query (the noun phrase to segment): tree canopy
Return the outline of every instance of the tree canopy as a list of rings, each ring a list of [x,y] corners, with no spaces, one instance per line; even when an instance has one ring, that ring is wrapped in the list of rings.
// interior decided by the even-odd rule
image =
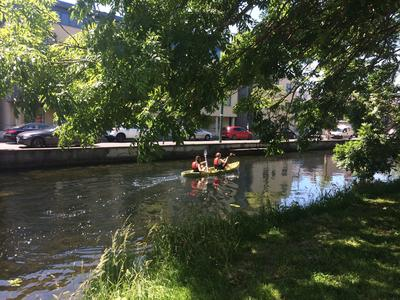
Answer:
[[[212,112],[234,90],[247,84],[252,90],[251,96],[241,100],[237,108],[251,113],[254,117],[254,130],[272,150],[277,150],[288,126],[295,125],[299,131],[301,145],[305,145],[321,128],[333,128],[339,119],[346,117],[359,132],[360,140],[337,149],[337,156],[345,167],[366,174],[377,171],[385,171],[399,158],[398,130],[387,131],[399,125],[398,87],[395,82],[399,67],[400,2],[396,0],[254,0],[101,0],[79,0],[73,10],[73,16],[84,24],[82,33],[61,44],[51,43],[51,25],[58,18],[51,10],[54,0],[0,0],[1,17],[5,21],[0,30],[0,73],[4,79],[1,84],[3,95],[17,86],[21,92],[18,106],[27,111],[38,103],[54,111],[62,125],[61,136],[65,142],[78,136],[89,144],[101,133],[115,126],[139,126],[143,133],[139,142],[141,153],[148,154],[153,142],[169,133],[178,142],[202,123],[204,112]],[[277,80],[287,77],[292,83],[290,90],[277,94]],[[97,4],[106,5],[110,11],[100,13]],[[255,8],[261,12],[257,18],[252,18],[251,13]],[[350,164],[361,155],[358,163],[359,167]],[[379,163],[371,155],[381,154]],[[391,151],[379,152],[390,147]]]

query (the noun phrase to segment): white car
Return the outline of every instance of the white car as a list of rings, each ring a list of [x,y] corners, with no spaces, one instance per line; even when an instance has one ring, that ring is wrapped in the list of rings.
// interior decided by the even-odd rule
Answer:
[[[397,130],[396,128],[392,128],[388,131],[388,135],[391,136],[392,136],[396,134]]]
[[[112,141],[123,142],[127,140],[135,140],[139,138],[140,130],[136,128],[132,128],[128,129],[124,128],[113,128],[111,131],[107,132],[107,136],[106,137],[108,141]]]
[[[195,131],[193,137],[192,135],[192,139],[199,140],[208,140],[212,139],[213,136],[212,133],[206,130],[202,129],[199,129]]]
[[[339,123],[338,127],[330,132],[330,137],[339,139],[346,138],[350,139],[355,136],[355,132],[354,131],[350,125],[340,124]]]

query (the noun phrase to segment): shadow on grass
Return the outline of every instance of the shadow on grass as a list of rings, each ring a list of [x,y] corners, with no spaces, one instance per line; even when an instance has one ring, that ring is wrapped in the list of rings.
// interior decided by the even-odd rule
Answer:
[[[240,234],[240,247],[230,261],[222,267],[202,262],[204,268],[193,266],[181,269],[181,278],[189,284],[193,299],[284,299],[400,299],[400,199],[399,194],[387,195],[383,198],[378,198],[376,192],[374,198],[354,198],[345,205],[330,205],[329,210],[325,212],[324,207],[301,213],[292,213],[272,221],[262,229],[254,227],[247,237]],[[257,237],[253,236],[254,232],[258,232]]]
[[[384,202],[368,199],[352,203],[346,208],[340,211],[335,211],[301,219],[289,224],[283,224],[279,228],[285,238],[279,239],[266,235],[254,242],[248,244],[255,249],[251,252],[247,251],[235,268],[246,276],[240,276],[245,279],[235,289],[232,293],[240,298],[251,296],[258,299],[262,298],[317,299],[396,299],[400,298],[400,224],[400,204],[398,196],[386,197]]]
[[[400,299],[400,182],[386,184],[377,184],[373,186],[356,187],[351,191],[340,192],[333,197],[324,197],[317,203],[306,208],[295,207],[282,211],[273,210],[261,211],[259,215],[238,214],[222,218],[201,218],[179,225],[163,224],[153,229],[149,237],[152,249],[145,271],[134,271],[145,273],[142,277],[130,277],[124,284],[113,285],[113,289],[126,289],[117,294],[134,298],[181,299]],[[147,291],[138,296],[137,291],[139,287],[143,290],[144,285]],[[97,297],[95,291],[88,297]],[[128,268],[124,262],[123,273]],[[108,291],[104,289],[103,294],[107,295]]]

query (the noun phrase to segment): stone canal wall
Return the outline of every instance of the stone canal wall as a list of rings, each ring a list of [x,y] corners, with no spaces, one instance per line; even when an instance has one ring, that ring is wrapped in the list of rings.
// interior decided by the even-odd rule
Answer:
[[[66,149],[56,148],[26,148],[4,149],[0,149],[0,171],[22,169],[77,166],[129,162],[135,162],[137,155],[137,148],[127,144],[123,145],[109,144],[104,143],[100,146],[96,146],[92,148],[85,148],[75,147]],[[217,152],[221,152],[225,154],[232,152],[242,155],[249,155],[262,154],[266,147],[258,141],[248,141],[244,142],[236,141],[223,141],[221,144],[216,141],[210,142],[188,142],[183,145],[178,146],[171,143],[160,144],[163,150],[161,159],[166,160],[187,159],[192,158],[196,155],[202,155],[205,148],[211,158]],[[327,141],[320,141],[312,143],[309,150],[325,150],[332,149],[338,143],[343,143],[344,141],[331,140]],[[297,150],[297,143],[294,141],[283,144],[285,151],[292,152]]]

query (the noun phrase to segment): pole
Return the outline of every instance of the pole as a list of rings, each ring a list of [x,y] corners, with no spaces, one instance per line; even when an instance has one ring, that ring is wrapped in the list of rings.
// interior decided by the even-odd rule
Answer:
[[[223,115],[224,103],[222,100],[220,109],[219,124],[219,130],[218,128],[219,134],[219,143],[223,142],[222,141],[222,129]]]
[[[204,156],[206,164],[206,172],[208,172],[208,168],[207,153],[207,149],[204,149]]]

